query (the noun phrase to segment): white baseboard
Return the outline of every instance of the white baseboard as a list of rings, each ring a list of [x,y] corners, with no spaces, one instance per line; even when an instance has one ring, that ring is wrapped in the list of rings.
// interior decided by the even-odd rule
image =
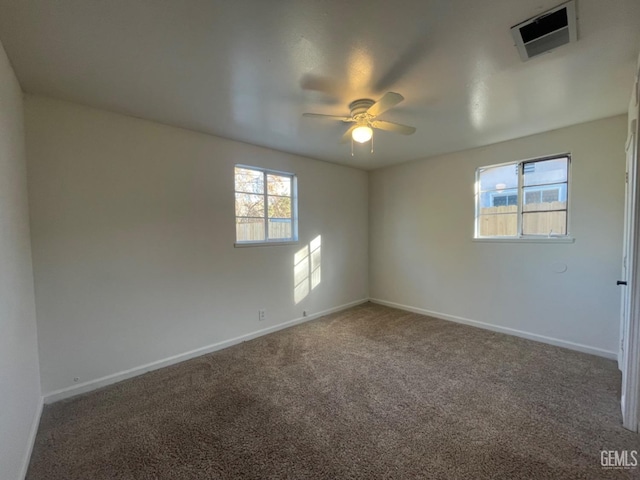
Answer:
[[[106,386],[155,370],[178,363],[219,350],[271,333],[333,313],[367,302],[369,298],[365,298],[315,313],[305,317],[301,317],[276,325],[252,332],[241,336],[206,346],[126,370],[65,388],[46,393],[44,397],[44,403],[48,404],[84,393]]]
[[[22,480],[26,477],[36,437],[38,430],[43,409],[44,401],[43,397],[40,397],[38,406],[33,419],[30,430],[26,449],[23,458],[22,463],[22,467],[20,473],[19,479]]]
[[[581,344],[514,329],[465,318],[396,303],[379,299],[369,298],[370,302],[391,307],[440,319],[507,334],[561,347],[615,360],[617,359],[617,353]]]

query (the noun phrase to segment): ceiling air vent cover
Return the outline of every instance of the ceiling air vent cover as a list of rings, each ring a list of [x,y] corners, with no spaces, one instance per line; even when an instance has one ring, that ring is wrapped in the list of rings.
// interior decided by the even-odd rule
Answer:
[[[522,60],[526,61],[533,57],[552,50],[560,46],[577,40],[575,0],[571,0],[544,13],[512,27],[511,31]]]

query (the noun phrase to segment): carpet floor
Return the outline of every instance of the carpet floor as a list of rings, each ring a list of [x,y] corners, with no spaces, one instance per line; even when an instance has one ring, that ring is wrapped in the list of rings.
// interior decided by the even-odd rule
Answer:
[[[573,479],[640,478],[640,469],[615,470],[601,468],[600,450],[640,450],[640,436],[622,428],[619,404],[620,374],[614,361],[368,303],[45,407],[26,479],[87,480],[118,479],[154,480],[255,479]]]

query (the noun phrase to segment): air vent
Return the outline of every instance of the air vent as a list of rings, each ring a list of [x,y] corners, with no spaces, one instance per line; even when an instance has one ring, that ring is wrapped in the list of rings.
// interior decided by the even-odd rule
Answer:
[[[519,24],[510,29],[521,57],[523,61],[552,50],[560,46],[577,40],[577,34],[575,0],[571,0],[544,13]]]

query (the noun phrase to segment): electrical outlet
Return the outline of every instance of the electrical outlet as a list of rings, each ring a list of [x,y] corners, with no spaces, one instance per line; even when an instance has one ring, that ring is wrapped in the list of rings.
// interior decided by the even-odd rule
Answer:
[[[303,312],[303,317],[306,317],[307,316],[307,312],[305,309]]]
[[[266,319],[266,310],[264,309],[259,309],[258,312],[258,320],[261,321],[265,321]]]

